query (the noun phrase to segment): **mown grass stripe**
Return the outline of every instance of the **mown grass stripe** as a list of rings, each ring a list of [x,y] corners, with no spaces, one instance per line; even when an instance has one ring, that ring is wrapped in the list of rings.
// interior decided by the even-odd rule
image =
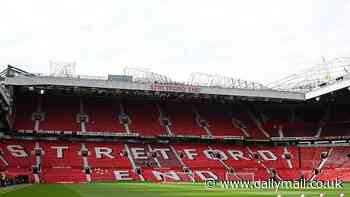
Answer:
[[[246,189],[232,190],[234,189],[222,189],[206,190],[203,183],[167,184],[141,183],[95,183],[91,184],[47,184],[35,185],[21,189],[10,191],[4,194],[0,194],[1,197],[194,197],[243,197],[241,196],[252,197],[262,196],[271,197],[276,197],[277,193],[272,189],[268,190]],[[326,197],[339,197],[340,192],[344,192],[346,196],[350,195],[350,184],[344,184],[344,188],[340,190],[304,190],[286,189],[278,191],[278,194],[282,194],[282,197],[300,197],[300,193],[304,193],[306,197],[319,197],[320,193],[324,192]]]

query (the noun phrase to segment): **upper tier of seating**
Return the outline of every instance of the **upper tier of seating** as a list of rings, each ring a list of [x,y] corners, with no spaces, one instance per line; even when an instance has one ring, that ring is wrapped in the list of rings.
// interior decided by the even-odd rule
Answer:
[[[99,98],[92,98],[84,100],[84,108],[83,106],[84,113],[88,114],[89,120],[89,121],[86,125],[86,129],[87,131],[98,132],[124,132],[124,128],[120,122],[118,118],[118,116],[120,111],[120,107],[119,103],[114,100],[103,99]]]
[[[32,96],[27,95],[15,99],[14,130],[46,130],[100,132],[128,132],[137,133],[143,136],[175,135],[196,136],[239,136],[256,139],[266,139],[270,137],[294,137],[317,136],[345,136],[350,135],[348,113],[343,109],[338,111],[333,109],[343,106],[330,106],[326,108],[301,106],[293,107],[286,105],[263,106],[251,104],[231,104],[189,103],[157,101],[139,101],[119,100],[108,98],[40,95]]]
[[[159,135],[166,134],[165,129],[160,123],[159,113],[156,107],[155,103],[145,102],[125,102],[123,106],[124,106],[125,112],[129,116],[131,120],[130,127],[131,130],[141,134],[141,135],[148,136],[155,136]]]

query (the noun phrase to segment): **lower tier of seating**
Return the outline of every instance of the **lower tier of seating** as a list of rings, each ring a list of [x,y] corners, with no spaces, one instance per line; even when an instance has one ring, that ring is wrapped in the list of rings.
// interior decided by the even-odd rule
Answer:
[[[290,146],[286,147],[280,146],[273,147],[267,146],[254,146],[194,143],[142,143],[100,142],[25,140],[0,140],[0,172],[4,172],[11,177],[23,175],[34,181],[46,183],[77,183],[95,181],[133,180],[164,181],[202,181],[208,178],[238,180],[243,179],[266,180],[272,178],[286,180],[294,180],[302,178],[309,179],[314,178],[324,180],[339,178],[345,181],[350,181],[350,156],[350,147],[304,147]]]

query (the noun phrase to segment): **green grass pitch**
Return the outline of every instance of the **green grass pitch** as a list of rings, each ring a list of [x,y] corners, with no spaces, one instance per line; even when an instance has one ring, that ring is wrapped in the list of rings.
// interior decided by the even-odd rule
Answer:
[[[299,197],[303,192],[305,197],[319,197],[321,192],[325,193],[325,197],[339,197],[341,192],[350,197],[350,184],[344,184],[344,188],[335,190],[336,189],[322,190],[280,190],[277,194],[275,190],[233,190],[216,188],[212,190],[206,190],[203,183],[171,183],[167,184],[163,183],[162,184],[148,183],[137,183],[126,182],[122,183],[103,183],[81,184],[47,184],[29,185],[1,188],[0,189],[0,196],[3,197],[188,197],[192,196],[199,197],[238,197],[245,196],[250,197],[263,196],[268,197],[272,196],[276,197],[278,193],[283,197]]]

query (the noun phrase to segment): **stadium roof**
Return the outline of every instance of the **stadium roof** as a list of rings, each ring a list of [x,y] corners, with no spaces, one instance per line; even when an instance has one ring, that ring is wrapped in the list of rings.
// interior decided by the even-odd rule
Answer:
[[[339,80],[344,77],[350,74],[350,58],[346,57],[338,58],[328,60],[323,57],[323,62],[319,63],[312,67],[307,69],[291,75],[269,84],[268,87],[271,87],[273,89],[279,89],[292,91],[303,92],[308,92],[312,91],[320,86],[322,86],[328,83],[334,83],[331,81]]]
[[[266,89],[251,89],[229,88],[216,87],[196,86],[172,83],[164,84],[166,83],[140,83],[124,81],[107,80],[95,79],[73,78],[42,76],[33,77],[21,76],[16,76],[14,77],[6,78],[4,83],[7,85],[20,86],[59,86],[70,87],[91,88],[112,89],[131,90],[138,91],[165,92],[184,93],[202,95],[211,95],[234,96],[239,97],[262,98],[297,100],[304,100],[304,95],[303,93]]]
[[[82,88],[88,88],[110,90],[117,90],[136,91],[148,93],[167,93],[193,95],[197,97],[224,96],[232,99],[234,98],[258,100],[288,100],[301,101],[314,98],[345,88],[350,87],[350,75],[347,71],[349,64],[342,59],[337,59],[338,65],[332,68],[333,70],[327,69],[323,69],[319,66],[311,69],[298,75],[293,75],[267,86],[258,83],[214,75],[199,73],[192,74],[190,80],[185,83],[181,83],[173,81],[168,77],[154,73],[141,70],[133,69],[128,68],[123,75],[110,75],[108,77],[95,77],[74,75],[58,76],[37,74],[33,74],[9,65],[0,75],[4,85],[17,86],[61,87]],[[325,73],[328,78],[321,80]]]

